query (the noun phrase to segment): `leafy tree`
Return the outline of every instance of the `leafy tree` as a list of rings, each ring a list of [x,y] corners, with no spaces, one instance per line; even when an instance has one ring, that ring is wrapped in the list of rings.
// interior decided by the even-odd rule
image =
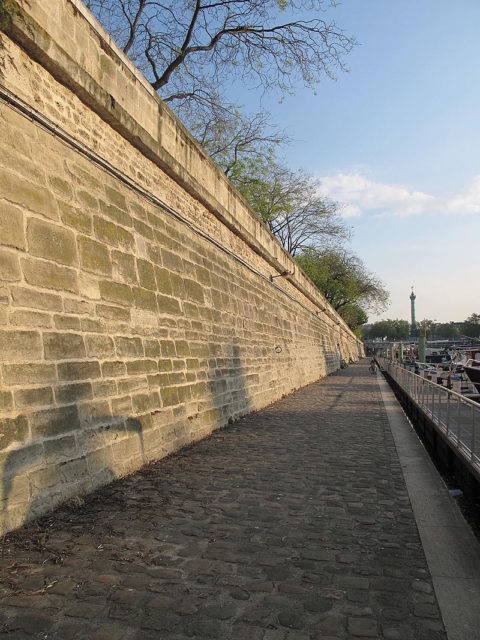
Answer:
[[[339,215],[339,205],[318,195],[319,181],[303,171],[293,171],[276,160],[273,153],[272,148],[265,157],[249,158],[236,164],[229,177],[252,208],[263,220],[288,252],[294,256],[300,251],[304,251],[312,247],[328,246],[335,242],[340,243],[349,237],[349,232]]]
[[[408,321],[399,319],[387,319],[373,323],[370,329],[368,338],[382,338],[386,337],[390,340],[395,340],[408,339],[410,327]]]
[[[437,338],[442,339],[453,339],[459,336],[460,333],[458,328],[454,322],[449,322],[447,323],[438,323],[435,327],[434,334]]]
[[[342,308],[341,313],[342,317],[350,328],[356,333],[357,337],[361,338],[362,335],[361,328],[367,321],[368,317],[364,309],[362,309],[358,304],[352,303]]]
[[[427,339],[433,339],[435,333],[435,329],[436,325],[434,320],[428,319],[424,319],[416,323],[418,332],[425,335]]]
[[[365,313],[369,311],[378,312],[383,311],[388,305],[389,295],[382,282],[373,274],[368,271],[359,257],[344,249],[328,249],[321,251],[314,248],[306,249],[297,259],[297,262],[323,294],[327,300],[340,314],[351,305],[356,305],[363,309]]]
[[[236,82],[247,88],[291,94],[295,86],[301,84],[314,88],[324,76],[334,77],[336,72],[344,69],[344,58],[354,45],[354,40],[328,18],[328,9],[336,5],[332,0],[83,0],[123,50],[146,76],[162,98],[205,143],[210,153],[222,155],[220,150],[232,136],[238,142],[237,151],[245,154],[256,147],[258,134],[277,138],[260,125],[252,139],[250,128],[253,118],[242,115],[240,107],[228,98],[228,89]],[[233,160],[218,158],[228,167]],[[253,116],[262,120],[263,115]]]
[[[461,330],[465,336],[477,338],[480,337],[480,314],[473,313],[462,323]]]

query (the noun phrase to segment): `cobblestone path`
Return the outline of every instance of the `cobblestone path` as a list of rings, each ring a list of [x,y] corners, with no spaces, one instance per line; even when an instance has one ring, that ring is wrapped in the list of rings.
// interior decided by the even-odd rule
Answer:
[[[238,640],[289,640],[383,638],[390,640],[433,640],[446,638],[377,383],[364,364],[352,366],[304,389],[196,445],[89,496],[82,507],[64,507],[36,524],[8,536],[3,542],[1,594],[0,638],[84,638],[99,640],[216,638]]]

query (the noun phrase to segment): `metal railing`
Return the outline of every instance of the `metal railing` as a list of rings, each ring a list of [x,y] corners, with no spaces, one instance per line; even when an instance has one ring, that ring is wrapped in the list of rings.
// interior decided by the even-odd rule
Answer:
[[[377,358],[379,364],[420,409],[429,417],[436,428],[451,442],[453,446],[474,471],[476,476],[480,476],[480,413],[480,405],[472,400],[439,384],[421,376],[389,360],[382,358]]]

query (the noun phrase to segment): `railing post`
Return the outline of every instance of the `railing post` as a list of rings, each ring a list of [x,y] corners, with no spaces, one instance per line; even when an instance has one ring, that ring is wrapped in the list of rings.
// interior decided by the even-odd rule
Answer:
[[[461,420],[460,421],[461,412],[461,399],[457,397],[457,448],[459,448],[460,444]]]
[[[471,408],[471,414],[472,422],[471,426],[472,430],[471,441],[471,462],[474,463],[475,453],[475,409],[472,403]]]
[[[451,394],[449,390],[447,390],[447,397],[446,418],[446,429],[447,437],[449,437],[450,423],[450,402]]]
[[[435,387],[432,383],[431,387],[432,393],[432,407],[431,411],[432,421],[435,421],[434,417],[435,401]]]
[[[442,409],[443,391],[443,387],[439,386],[438,391],[439,396],[438,399],[438,419],[439,427],[443,426],[441,420],[442,416]]]

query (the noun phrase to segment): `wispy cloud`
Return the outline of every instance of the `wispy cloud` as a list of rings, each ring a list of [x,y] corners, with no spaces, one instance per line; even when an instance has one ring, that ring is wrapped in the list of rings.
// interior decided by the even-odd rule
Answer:
[[[343,204],[343,217],[348,218],[357,217],[368,211],[376,215],[394,215],[403,217],[428,213],[441,213],[449,215],[470,214],[480,213],[480,175],[476,176],[471,183],[463,192],[446,194],[441,196],[436,196],[420,191],[411,190],[400,185],[384,183],[373,180],[363,175],[359,172],[351,173],[338,173],[334,175],[321,177],[321,194],[337,201]]]

